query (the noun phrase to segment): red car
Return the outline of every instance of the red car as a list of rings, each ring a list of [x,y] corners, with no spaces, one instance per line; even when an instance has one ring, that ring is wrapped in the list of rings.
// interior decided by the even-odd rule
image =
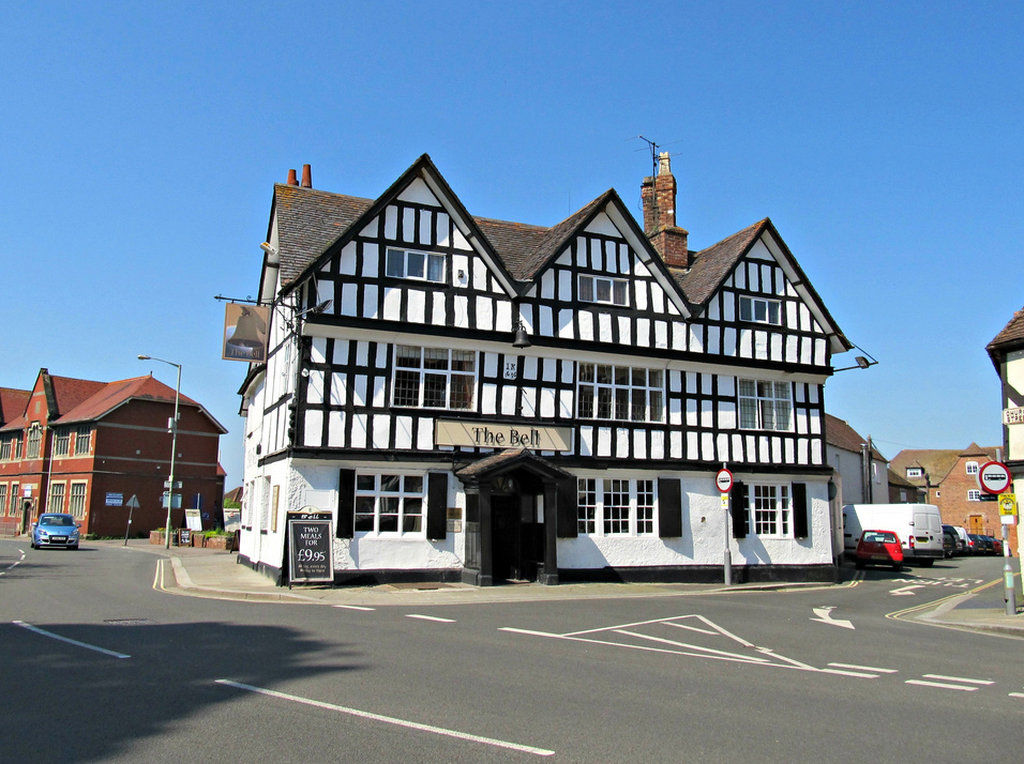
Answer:
[[[898,571],[902,569],[904,557],[900,541],[895,532],[882,530],[865,530],[857,544],[855,564],[857,569],[862,569],[868,564],[876,564],[891,565],[894,570]]]

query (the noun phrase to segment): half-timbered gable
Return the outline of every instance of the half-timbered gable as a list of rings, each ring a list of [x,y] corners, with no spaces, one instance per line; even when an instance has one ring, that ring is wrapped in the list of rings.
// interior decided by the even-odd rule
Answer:
[[[674,225],[674,185],[665,156],[659,177],[645,180],[643,229],[611,189],[554,226],[546,227],[472,216],[425,154],[376,199],[342,196],[291,183],[275,186],[259,296],[274,308],[267,363],[252,370],[245,384],[247,507],[243,512],[243,558],[280,576],[284,567],[284,528],[288,510],[315,507],[333,516],[338,581],[364,573],[459,578],[481,584],[512,577],[557,582],[559,576],[586,576],[600,570],[671,570],[673,576],[707,576],[728,534],[747,575],[829,576],[832,569],[823,425],[823,386],[834,354],[850,347],[768,219],[697,253],[686,249],[687,232]],[[740,477],[729,531],[703,525],[720,502],[711,477],[726,462]]]

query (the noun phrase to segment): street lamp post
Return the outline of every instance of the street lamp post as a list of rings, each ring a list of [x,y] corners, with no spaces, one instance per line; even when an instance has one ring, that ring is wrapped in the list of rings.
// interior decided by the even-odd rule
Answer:
[[[181,364],[148,355],[138,354],[138,360],[156,360],[175,367],[177,371],[175,394],[174,416],[170,423],[172,437],[167,496],[167,509],[165,533],[165,548],[169,550],[171,533],[171,512],[173,504],[174,484],[174,473],[176,450],[176,439],[178,426],[181,372]]]

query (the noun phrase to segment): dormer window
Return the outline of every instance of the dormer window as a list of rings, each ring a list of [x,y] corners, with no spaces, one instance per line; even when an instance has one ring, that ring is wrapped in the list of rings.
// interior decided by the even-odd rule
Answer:
[[[923,477],[923,469],[919,467],[908,467],[906,470],[906,478],[919,478]]]
[[[968,461],[965,466],[967,475],[977,475],[979,471],[979,465],[977,461]]]
[[[781,325],[781,302],[777,300],[746,296],[740,296],[739,301],[739,320],[744,321],[777,325]]]
[[[392,248],[387,249],[386,274],[391,277],[430,281],[440,283],[445,283],[445,258],[442,254],[422,252]]]
[[[619,306],[628,306],[628,282],[623,279],[617,279],[588,275],[579,275],[579,301],[608,304]]]

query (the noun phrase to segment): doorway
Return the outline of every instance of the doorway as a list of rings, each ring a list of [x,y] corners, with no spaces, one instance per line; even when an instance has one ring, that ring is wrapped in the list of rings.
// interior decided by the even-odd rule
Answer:
[[[530,493],[502,492],[491,495],[492,529],[492,573],[494,581],[520,582],[537,580],[539,570],[543,569],[544,551],[544,528],[542,523],[538,522],[536,497]]]

